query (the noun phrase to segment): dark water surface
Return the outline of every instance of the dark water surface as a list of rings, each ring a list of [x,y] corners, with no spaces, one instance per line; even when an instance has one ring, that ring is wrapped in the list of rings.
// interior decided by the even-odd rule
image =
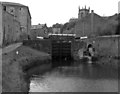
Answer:
[[[31,79],[30,90],[30,92],[118,92],[118,73],[117,69],[111,68],[113,67],[109,67],[106,65],[90,64],[78,63],[80,62],[76,62],[71,66],[63,66],[55,68],[51,71],[48,72],[43,75],[40,75]]]

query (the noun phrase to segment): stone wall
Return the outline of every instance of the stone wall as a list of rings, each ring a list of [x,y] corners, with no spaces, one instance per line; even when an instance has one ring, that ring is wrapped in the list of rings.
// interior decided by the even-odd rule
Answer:
[[[118,23],[117,17],[118,17],[116,13],[115,15],[108,17],[102,17],[98,15],[95,13],[91,14],[93,13],[89,14],[85,17],[80,20],[77,21],[75,27],[75,31],[76,37],[87,36],[100,36],[107,35],[111,35],[115,34]],[[92,16],[93,14],[93,18]]]
[[[16,3],[6,2],[1,2],[0,7],[0,27],[1,25],[0,32],[0,45],[1,47],[12,43],[15,42],[21,41],[25,39],[28,39],[28,36],[30,36],[31,20],[31,16],[29,10],[29,8],[27,6]]]
[[[31,23],[31,16],[29,12],[29,10],[27,6],[17,4],[15,5],[12,3],[8,4],[3,5],[6,7],[6,11],[11,14],[15,16],[13,17],[18,21],[20,22],[22,32],[24,32],[28,34],[30,33]]]
[[[93,44],[94,48],[95,46],[96,52],[99,54],[97,55],[108,57],[119,57],[120,55],[120,36],[118,35],[119,36],[115,35],[117,36],[112,35],[114,36],[103,36],[95,38],[93,38],[85,40],[85,42],[86,40],[88,44]]]
[[[105,25],[107,21],[98,15],[96,14],[94,14],[94,18],[92,20],[91,18],[91,14],[87,15],[84,19],[83,17],[80,21],[79,19],[78,22],[76,24],[75,28],[75,32],[77,37],[86,36],[91,36],[92,34],[96,34],[102,30]]]
[[[3,37],[2,24],[2,5],[0,3],[0,48],[2,45],[3,41]]]
[[[2,29],[3,33],[3,43],[4,41],[3,45],[7,45],[14,42],[19,40],[19,36],[21,32],[20,29],[20,23],[14,19],[14,16],[9,13],[4,11],[3,14],[4,14],[3,19],[3,23],[4,21],[3,26],[3,31]]]
[[[28,34],[30,33],[31,23],[31,19],[29,14],[28,16],[29,12],[28,14],[28,8],[26,7],[19,7],[19,14],[16,16],[20,17],[17,19],[20,21],[21,25],[21,27],[23,31],[24,32]]]
[[[23,45],[27,46],[31,48],[33,48],[42,52],[51,53],[51,43],[50,39],[45,39],[41,40],[39,39],[37,40],[25,40],[23,41]]]

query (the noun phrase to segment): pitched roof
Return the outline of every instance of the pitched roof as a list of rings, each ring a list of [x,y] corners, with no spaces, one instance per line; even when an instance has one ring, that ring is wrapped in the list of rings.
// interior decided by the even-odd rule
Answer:
[[[9,2],[0,2],[2,5],[6,5],[13,6],[25,7],[29,10],[28,11],[29,14],[31,19],[31,13],[30,15],[29,7],[25,5],[19,3]]]
[[[7,2],[0,2],[1,4],[6,5],[19,6],[26,6],[24,5],[19,3]]]

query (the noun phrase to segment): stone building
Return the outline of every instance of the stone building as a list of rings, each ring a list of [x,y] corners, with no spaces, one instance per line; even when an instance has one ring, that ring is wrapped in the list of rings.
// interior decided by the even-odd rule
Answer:
[[[60,28],[52,28],[53,34],[60,34],[61,33]]]
[[[39,29],[43,28],[46,24],[40,24],[40,23],[37,25],[33,25],[32,24],[31,29]]]
[[[87,16],[88,15],[90,11],[90,6],[87,10],[86,5],[85,8],[80,9],[80,5],[79,7],[78,16],[78,20],[82,19],[82,18]]]
[[[79,20],[76,18],[70,18],[69,23],[71,22],[75,22]]]
[[[80,8],[79,6],[78,17],[77,19],[74,19],[70,22],[69,22],[67,26],[68,26],[72,23],[75,23],[75,25],[73,25],[71,29],[67,30],[67,29],[62,32],[65,33],[76,34],[76,37],[81,37],[85,36],[92,37],[97,36],[108,35],[115,34],[118,23],[118,19],[117,21],[118,16],[117,14],[110,16],[104,17],[106,16],[101,16],[95,13],[94,10],[91,10],[90,12],[90,6],[87,10],[86,5],[85,8],[80,9]]]
[[[86,16],[81,18],[81,19],[76,22],[75,29],[74,33],[78,36],[77,37],[85,36],[92,37],[97,36],[108,35],[115,34],[118,23],[117,16],[117,14],[107,17],[103,17],[98,15],[99,14],[94,13],[93,9],[92,11],[91,9],[91,13],[87,14]]]
[[[36,39],[38,37],[36,36],[43,37],[47,38],[48,36],[48,28],[46,24],[40,24],[36,25],[32,25],[31,27],[30,36],[31,39]]]
[[[4,2],[0,2],[0,39],[1,37],[0,42],[1,47],[3,44],[7,44],[11,43],[15,41],[19,41],[25,39],[27,39],[30,33],[31,23],[31,17],[28,6],[23,5],[18,3]]]
[[[76,34],[76,37],[81,37],[85,36],[92,37],[106,35],[111,35],[116,33],[116,31],[118,24],[118,14],[115,14],[111,16],[101,16],[95,13],[94,10],[91,10],[90,12],[90,6],[87,10],[86,5],[84,9],[83,7],[82,10],[79,6],[78,11],[79,9],[78,14],[78,18],[70,19],[69,22],[70,23],[64,24],[64,27],[66,27],[63,31],[63,33],[72,34]]]
[[[58,23],[54,24],[53,23],[52,30],[52,34],[61,34],[61,29],[63,25]]]
[[[109,59],[112,55],[112,57],[120,57],[120,52],[119,54],[120,50],[120,46],[119,48],[120,44],[120,35],[111,35],[107,36],[99,36],[95,38],[84,39],[82,40],[88,43],[88,44],[92,44],[95,48],[96,52],[99,53],[99,56],[104,56],[106,59],[108,57]]]

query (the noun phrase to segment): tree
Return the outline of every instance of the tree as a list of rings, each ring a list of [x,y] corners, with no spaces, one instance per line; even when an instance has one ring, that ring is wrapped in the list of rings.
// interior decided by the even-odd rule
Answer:
[[[62,34],[65,30],[70,30],[75,27],[76,23],[77,22],[72,22],[68,23],[65,23],[61,29]]]

